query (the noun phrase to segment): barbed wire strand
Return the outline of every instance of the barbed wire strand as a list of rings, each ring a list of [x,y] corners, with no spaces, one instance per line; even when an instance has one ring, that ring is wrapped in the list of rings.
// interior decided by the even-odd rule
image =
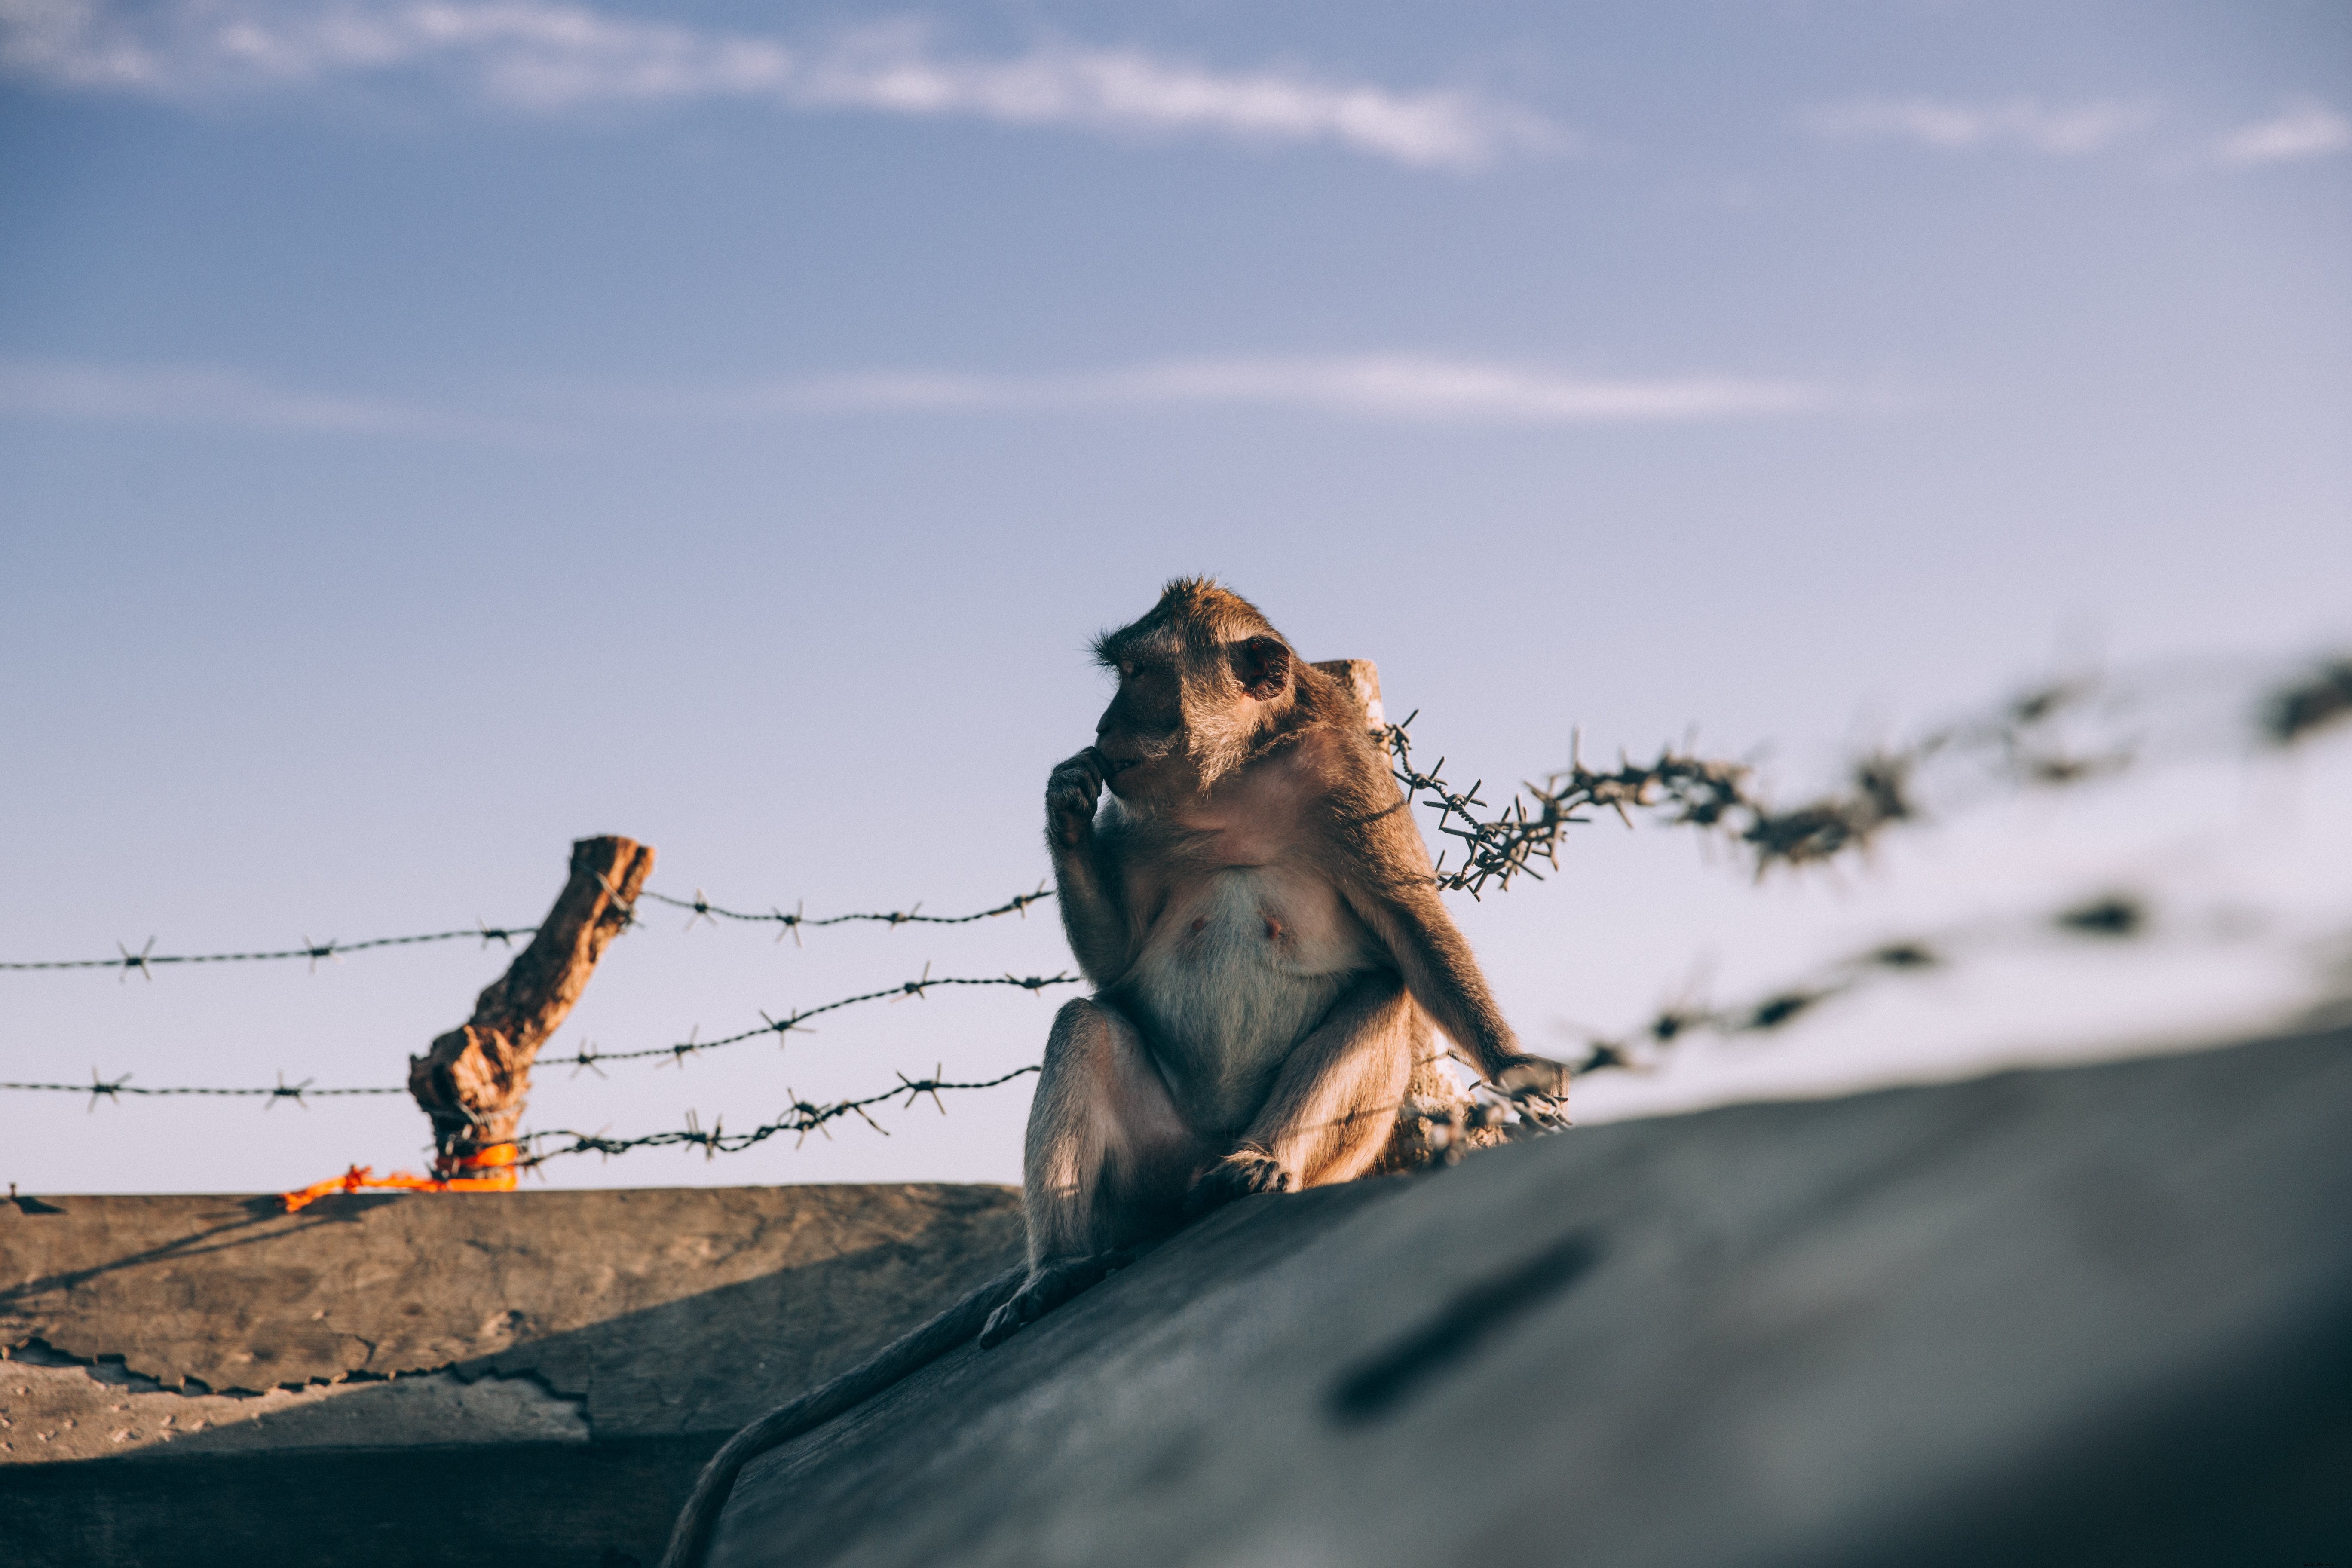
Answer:
[[[1820,1006],[1891,977],[1922,975],[1947,968],[1969,950],[2052,935],[2108,942],[2128,942],[2147,935],[2157,916],[2151,901],[2134,892],[2100,893],[2021,925],[2010,921],[1949,931],[1935,937],[1892,939],[1814,969],[1801,978],[1761,990],[1744,1002],[1720,1006],[1688,1001],[1665,1004],[1637,1030],[1612,1037],[1587,1035],[1582,1042],[1586,1056],[1570,1068],[1578,1076],[1611,1069],[1654,1071],[1668,1048],[1701,1033],[1725,1037],[1776,1032],[1815,1013]]]
[[[694,1037],[667,1046],[617,1052],[598,1051],[590,1047],[578,1047],[572,1055],[540,1057],[539,1061],[574,1065],[574,1077],[582,1067],[593,1069],[601,1062],[665,1058],[681,1061],[696,1054],[771,1036],[779,1037],[801,1028],[806,1020],[846,1007],[874,1001],[920,997],[929,990],[941,986],[964,987],[1012,986],[1035,994],[1055,986],[1079,983],[1079,977],[1065,972],[1050,976],[932,977],[927,964],[924,974],[916,980],[843,998],[774,1018],[762,1012],[761,1026],[705,1042]]]
[[[93,1067],[90,1083],[0,1082],[0,1090],[89,1094],[92,1110],[100,1099],[118,1101],[122,1096],[162,1097],[261,1098],[273,1104],[279,1100],[291,1100],[299,1104],[311,1098],[323,1098],[405,1095],[410,1092],[404,1086],[314,1088],[315,1079],[305,1079],[297,1084],[286,1084],[281,1071],[277,1087],[241,1087],[141,1086],[131,1084],[128,1072],[113,1079],[104,1079]]]
[[[1541,880],[1536,859],[1556,869],[1564,830],[1593,820],[1580,813],[1607,807],[1630,826],[1632,810],[1664,811],[1669,824],[1727,831],[1754,852],[1759,875],[1776,864],[1796,866],[1829,860],[1847,849],[1867,849],[1883,828],[1921,816],[1911,789],[1913,773],[1940,754],[1989,752],[2008,782],[2059,787],[2110,775],[2131,766],[2137,748],[2126,739],[2087,750],[2063,743],[2058,721],[2117,694],[2125,681],[2079,675],[2034,684],[1990,712],[1940,727],[1903,746],[1867,752],[1850,764],[1843,787],[1792,809],[1777,811],[1753,791],[1751,765],[1663,747],[1652,762],[1637,764],[1622,754],[1615,770],[1591,770],[1580,756],[1580,735],[1572,735],[1570,767],[1528,784],[1496,817],[1480,817],[1482,780],[1457,793],[1442,777],[1445,758],[1426,773],[1412,766],[1407,730],[1419,712],[1382,731],[1396,776],[1408,796],[1439,811],[1436,831],[1455,840],[1463,860],[1449,871],[1439,858],[1438,886],[1479,896],[1490,883],[1506,888],[1521,874]],[[137,953],[119,942],[115,958],[0,963],[0,972],[107,969],[152,976],[153,966],[296,960],[317,963],[363,951],[472,939],[504,942],[535,933],[537,927],[478,924],[472,928],[344,942],[334,941],[278,950],[194,954],[154,954],[152,939]],[[2352,717],[2352,656],[2329,656],[2262,686],[2251,709],[2253,731],[2268,744],[2284,750]],[[852,912],[812,919],[801,911],[734,910],[711,902],[699,887],[689,900],[646,889],[638,898],[688,911],[688,929],[705,921],[777,924],[780,935],[849,923],[962,925],[1016,913],[1055,896],[1042,881],[1037,889],[981,911],[948,916],[922,914],[920,901],[908,910]]]
[[[1660,813],[1668,824],[1727,834],[1751,852],[1759,879],[1776,867],[1824,863],[1847,851],[1867,852],[1885,828],[1924,816],[1913,783],[1922,768],[1942,756],[1977,757],[2002,784],[2053,788],[2079,784],[2123,772],[2138,759],[2143,737],[2105,734],[2087,746],[2070,741],[2064,723],[2130,696],[2130,682],[2082,675],[2035,684],[1990,710],[1935,729],[1905,745],[1866,751],[1852,762],[1842,786],[1791,809],[1776,809],[1756,791],[1751,765],[1664,746],[1646,763],[1622,754],[1614,770],[1592,770],[1580,756],[1580,736],[1572,734],[1570,767],[1525,784],[1499,813],[1478,796],[1485,781],[1457,791],[1444,779],[1444,758],[1426,772],[1413,765],[1408,731],[1418,712],[1383,729],[1393,771],[1407,797],[1438,812],[1435,831],[1455,841],[1437,860],[1438,887],[1480,897],[1489,885],[1506,889],[1520,875],[1541,880],[1537,861],[1556,869],[1565,832],[1605,806],[1631,826],[1633,810]],[[2319,731],[2352,720],[2352,657],[2331,657],[2263,685],[2245,715],[2256,738],[2277,750],[2294,747]]]
[[[102,969],[140,973],[152,981],[153,966],[309,960],[314,972],[319,962],[373,949],[412,946],[479,938],[485,948],[495,940],[511,948],[513,938],[535,935],[536,925],[491,926],[480,922],[472,928],[373,939],[353,942],[305,941],[302,946],[278,950],[188,954],[155,954],[153,937],[136,953],[119,942],[117,957],[64,961],[0,962],[0,972]],[[1043,887],[991,909],[959,916],[922,915],[919,910],[856,912],[816,919],[777,911],[766,915],[722,909],[709,902],[698,889],[695,900],[683,900],[643,889],[638,897],[695,912],[688,930],[698,920],[779,922],[794,934],[801,926],[816,928],[852,923],[961,925],[1024,911],[1028,906],[1055,897],[1053,889]]]
[[[890,1134],[868,1113],[873,1107],[902,1099],[909,1109],[921,1097],[929,1096],[943,1116],[947,1107],[938,1097],[941,1091],[987,1089],[1040,1071],[1041,1064],[1027,1065],[990,1079],[955,1082],[944,1079],[942,1065],[929,1077],[912,1080],[900,1072],[898,1085],[876,1094],[819,1105],[802,1100],[789,1088],[790,1105],[777,1119],[742,1133],[727,1133],[721,1119],[703,1129],[696,1111],[686,1112],[686,1127],[625,1138],[559,1130],[524,1133],[515,1141],[527,1145],[555,1139],[572,1139],[566,1147],[544,1151],[534,1149],[516,1163],[526,1170],[564,1156],[593,1152],[606,1157],[641,1148],[687,1145],[702,1147],[707,1159],[722,1152],[740,1152],[782,1133],[796,1134],[796,1148],[812,1131],[829,1137],[828,1123],[855,1114],[885,1137]]]
[[[511,947],[511,938],[535,934],[536,925],[493,927],[479,923],[474,928],[344,942],[334,941],[316,944],[306,939],[303,946],[280,950],[190,954],[156,954],[152,952],[155,939],[151,937],[142,951],[134,953],[118,942],[119,957],[86,960],[0,963],[0,971],[109,969],[142,972],[151,981],[154,965],[221,963],[308,959],[315,971],[317,962],[364,951],[479,938],[486,948],[494,940]]]
[[[873,1095],[819,1105],[793,1097],[785,1113],[744,1133],[727,1133],[720,1120],[704,1129],[696,1111],[687,1111],[684,1127],[623,1138],[560,1130],[524,1133],[516,1142],[526,1144],[554,1139],[572,1140],[566,1147],[530,1153],[516,1163],[525,1169],[571,1154],[595,1152],[607,1157],[640,1148],[700,1146],[708,1159],[721,1153],[741,1152],[782,1133],[794,1133],[797,1146],[813,1131],[827,1136],[829,1123],[855,1114],[885,1137],[891,1134],[868,1113],[872,1107],[901,1100],[907,1108],[928,1095],[943,1116],[947,1110],[940,1091],[986,1089],[1042,1071],[1042,1064],[1030,1064],[990,1079],[964,1082],[946,1080],[940,1067],[927,1079],[910,1079],[901,1071],[898,1085]],[[1568,1125],[1557,1103],[1539,1094],[1515,1094],[1481,1080],[1473,1086],[1474,1096],[1485,1095],[1459,1119],[1467,1127],[1506,1129],[1505,1136],[1521,1136]]]
[[[774,923],[782,926],[777,941],[791,933],[797,942],[799,931],[857,922],[880,923],[894,927],[908,924],[962,925],[1011,914],[1025,916],[1026,907],[1055,896],[1042,881],[1036,890],[1014,897],[996,907],[968,914],[945,916],[921,914],[919,900],[908,910],[847,913],[811,920],[799,910],[788,913],[776,907],[766,912],[736,910],[711,903],[699,887],[691,900],[646,890],[639,898],[690,911],[685,929],[691,930],[700,921],[715,924],[720,920],[751,923]]]
[[[919,998],[933,988],[1008,986],[1036,994],[1057,985],[1076,984],[1079,978],[1066,972],[1048,976],[936,977],[929,974],[928,963],[919,979],[842,998],[773,1019],[762,1012],[762,1026],[709,1041],[698,1040],[698,1028],[686,1040],[667,1046],[610,1053],[584,1045],[569,1055],[541,1055],[538,1064],[572,1064],[574,1078],[583,1068],[601,1072],[598,1063],[657,1058],[678,1063],[701,1052],[802,1029],[806,1020],[847,1007],[877,1001]],[[298,1085],[286,1085],[282,1071],[277,1087],[133,1086],[128,1075],[107,1080],[93,1068],[91,1083],[0,1082],[0,1091],[77,1093],[112,1099],[120,1096],[291,1099],[409,1094],[405,1086],[316,1089],[310,1079]]]

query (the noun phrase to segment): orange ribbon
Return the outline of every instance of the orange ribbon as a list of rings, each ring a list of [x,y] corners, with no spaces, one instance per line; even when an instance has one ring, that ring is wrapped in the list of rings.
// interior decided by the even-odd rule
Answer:
[[[369,1166],[352,1165],[342,1174],[281,1195],[288,1213],[296,1212],[322,1196],[370,1190],[399,1190],[434,1192],[507,1192],[516,1188],[518,1173],[512,1168],[520,1156],[519,1146],[511,1142],[488,1145],[454,1161],[445,1156],[436,1159],[434,1175],[423,1176],[397,1170],[377,1177]]]

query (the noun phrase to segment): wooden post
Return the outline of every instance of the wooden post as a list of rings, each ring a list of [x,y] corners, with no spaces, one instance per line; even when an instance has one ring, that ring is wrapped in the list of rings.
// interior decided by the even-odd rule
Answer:
[[[411,1058],[409,1089],[433,1123],[441,1172],[506,1163],[530,1088],[529,1068],[539,1048],[552,1036],[583,990],[606,944],[630,921],[630,910],[655,859],[654,848],[614,835],[577,841],[572,847],[569,880],[529,945],[502,977],[480,993],[470,1022],[435,1039],[425,1056]]]

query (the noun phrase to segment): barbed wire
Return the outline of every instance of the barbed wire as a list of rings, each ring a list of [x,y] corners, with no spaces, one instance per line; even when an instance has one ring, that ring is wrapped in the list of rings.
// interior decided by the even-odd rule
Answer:
[[[1049,976],[931,976],[928,963],[919,978],[791,1012],[777,1019],[763,1013],[761,1026],[708,1041],[699,1040],[698,1028],[687,1040],[666,1046],[623,1051],[601,1051],[586,1044],[569,1055],[541,1055],[536,1064],[572,1065],[575,1079],[583,1068],[601,1074],[602,1062],[662,1058],[679,1063],[702,1052],[802,1029],[807,1020],[863,1003],[922,997],[933,988],[1008,986],[1036,994],[1055,986],[1078,983],[1079,977],[1065,972]],[[404,1095],[411,1092],[405,1086],[314,1089],[310,1079],[289,1086],[281,1071],[277,1087],[131,1086],[128,1074],[109,1081],[93,1068],[91,1083],[0,1082],[0,1091],[89,1093],[95,1098],[126,1095],[290,1099],[344,1096]]]
[[[1753,791],[1750,764],[1662,747],[1653,762],[1637,764],[1622,754],[1615,770],[1589,769],[1572,735],[1570,766],[1522,787],[1498,816],[1481,817],[1483,780],[1458,793],[1443,779],[1444,759],[1425,773],[1412,766],[1408,729],[1419,713],[1383,730],[1396,776],[1408,795],[1439,810],[1436,831],[1455,840],[1463,860],[1450,871],[1438,860],[1439,887],[1478,895],[1524,874],[1541,880],[1535,860],[1558,868],[1558,848],[1566,828],[1593,820],[1583,813],[1607,807],[1631,825],[1631,810],[1662,811],[1670,825],[1728,831],[1755,853],[1758,869],[1826,861],[1849,849],[1866,848],[1885,827],[1920,816],[1910,784],[1917,768],[1942,754],[1989,752],[2010,781],[2056,787],[2105,776],[2131,766],[2137,749],[2126,740],[2087,751],[2061,744],[2054,725],[2118,687],[2118,681],[2085,676],[2037,684],[1987,715],[1947,725],[1903,746],[1867,752],[1850,764],[1843,787],[1793,809],[1777,812]],[[485,945],[536,933],[536,925],[493,926],[478,921],[474,927],[346,942],[333,940],[277,950],[156,955],[152,938],[136,953],[120,942],[114,958],[0,963],[0,973],[102,969],[152,976],[155,966],[305,960],[311,966],[359,952],[478,939]],[[2301,674],[2273,681],[2254,704],[2254,728],[2268,743],[2285,749],[2352,716],[2352,655],[2314,660]],[[1056,895],[1042,881],[1036,889],[982,910],[950,916],[923,914],[919,901],[908,909],[807,917],[803,910],[742,910],[714,904],[699,887],[691,900],[646,889],[637,898],[688,911],[688,931],[702,921],[776,924],[780,935],[850,923],[962,925],[1013,914]]]
[[[586,1045],[567,1056],[541,1056],[539,1061],[573,1065],[575,1078],[582,1068],[596,1071],[599,1062],[667,1058],[680,1062],[696,1054],[772,1036],[779,1037],[802,1027],[806,1020],[849,1006],[875,1001],[920,997],[930,989],[945,986],[961,987],[1013,986],[1035,994],[1050,987],[1078,983],[1079,977],[1065,972],[1050,976],[932,977],[927,964],[922,977],[771,1018],[763,1010],[761,1026],[705,1042],[690,1035],[688,1039],[667,1046],[617,1052],[599,1051]]]
[[[153,966],[308,960],[314,973],[319,962],[374,949],[413,946],[478,938],[486,949],[493,940],[511,948],[513,938],[534,935],[537,925],[490,926],[478,921],[475,927],[347,942],[333,940],[318,943],[306,936],[301,946],[278,950],[188,954],[155,954],[153,937],[136,953],[119,942],[117,957],[64,961],[0,962],[0,972],[104,969],[142,973],[152,982]],[[952,925],[967,924],[1012,913],[1024,913],[1028,906],[1055,897],[1053,890],[1042,886],[1035,891],[1016,896],[1003,904],[971,914],[950,916],[921,915],[919,903],[910,910],[850,913],[816,919],[779,910],[765,914],[730,910],[708,902],[698,888],[694,900],[682,900],[644,889],[637,897],[694,912],[688,930],[698,920],[780,922],[796,937],[799,927],[819,928],[855,922]]]
[[[1849,764],[1843,785],[1791,809],[1777,810],[1755,789],[1752,766],[1665,746],[1647,763],[1622,755],[1612,771],[1589,768],[1580,755],[1580,735],[1572,735],[1570,767],[1523,784],[1499,814],[1478,795],[1485,781],[1457,791],[1444,779],[1444,758],[1426,772],[1413,765],[1408,730],[1418,711],[1383,731],[1394,773],[1408,797],[1437,811],[1436,832],[1455,841],[1435,864],[1438,887],[1479,897],[1489,885],[1506,889],[1520,875],[1542,880],[1536,861],[1556,869],[1566,829],[1593,821],[1590,813],[1607,807],[1630,826],[1633,809],[1659,814],[1667,824],[1727,835],[1751,851],[1759,878],[1776,866],[1801,867],[1869,849],[1885,829],[1924,816],[1915,788],[1915,775],[1938,757],[1979,757],[2002,783],[2048,788],[2073,786],[2123,772],[2138,760],[2146,737],[2106,733],[2089,747],[2071,742],[2063,724],[2126,694],[2127,681],[2084,676],[2038,683],[1990,711],[1940,727],[1905,745],[1867,751]],[[2273,680],[2252,707],[2253,731],[2264,742],[2284,750],[2352,717],[2352,658],[2329,658],[2294,676]]]
[[[1752,850],[1759,876],[1776,865],[1795,867],[1826,862],[1849,850],[1867,849],[1885,828],[1921,816],[1911,784],[1916,769],[1937,755],[1969,746],[1990,748],[2018,780],[2051,786],[2086,782],[2128,765],[2125,752],[2076,755],[2047,738],[2052,721],[2087,695],[2087,684],[2072,682],[2041,688],[2011,702],[1999,719],[1937,731],[1905,747],[1868,752],[1850,764],[1843,787],[1789,810],[1776,810],[1755,790],[1752,766],[1664,746],[1651,762],[1636,763],[1621,753],[1616,768],[1598,771],[1584,763],[1580,733],[1572,734],[1570,767],[1524,784],[1507,807],[1492,817],[1480,816],[1482,781],[1457,792],[1443,779],[1444,759],[1426,772],[1412,765],[1408,728],[1417,713],[1386,730],[1395,775],[1411,798],[1439,811],[1436,832],[1457,841],[1436,863],[1438,886],[1480,897],[1489,884],[1507,889],[1518,875],[1542,880],[1536,860],[1558,869],[1559,847],[1567,828],[1592,822],[1591,813],[1606,807],[1631,826],[1633,810],[1659,814],[1667,824],[1728,835]],[[1449,871],[1445,858],[1455,852],[1462,858]]]
[[[2276,746],[2293,745],[2310,733],[2352,717],[2352,656],[2321,661],[2299,679],[2284,683],[2268,694],[2262,706],[2260,721],[2266,737]]]
[[[1729,1037],[1776,1032],[1814,1013],[1822,1005],[1892,977],[1923,974],[1947,967],[1969,949],[2008,944],[2053,934],[2104,942],[2126,942],[2147,935],[2156,920],[2155,907],[2144,895],[2113,890],[2069,904],[2053,913],[2021,924],[2011,920],[1952,931],[1935,937],[1892,939],[1812,970],[1801,978],[1761,990],[1744,1002],[1720,1006],[1696,1002],[1668,1003],[1635,1031],[1612,1037],[1586,1035],[1583,1059],[1570,1067],[1578,1076],[1607,1070],[1653,1071],[1668,1048],[1698,1034]]]
[[[131,1083],[131,1073],[107,1080],[93,1067],[90,1083],[0,1082],[0,1090],[88,1094],[91,1110],[101,1099],[118,1102],[122,1096],[165,1097],[265,1098],[265,1110],[279,1100],[292,1100],[299,1105],[310,1098],[361,1097],[409,1094],[405,1086],[314,1088],[315,1079],[305,1079],[297,1084],[286,1084],[282,1072],[276,1087],[136,1086]]]
[[[331,941],[319,944],[305,937],[303,946],[280,950],[192,954],[156,954],[152,952],[155,939],[151,937],[143,949],[135,953],[118,942],[119,957],[85,960],[0,963],[0,971],[110,969],[142,973],[152,981],[152,967],[163,965],[222,963],[309,959],[314,973],[318,962],[373,949],[409,946],[478,938],[486,948],[494,940],[511,947],[511,938],[534,934],[538,928],[532,925],[499,927],[478,924],[473,928],[345,942]]]
[[[725,1133],[721,1119],[705,1130],[694,1110],[687,1111],[685,1128],[621,1138],[560,1130],[523,1133],[515,1141],[529,1146],[544,1140],[571,1139],[569,1146],[542,1152],[535,1148],[515,1163],[526,1170],[567,1155],[593,1152],[608,1157],[641,1148],[687,1145],[702,1147],[707,1159],[722,1152],[740,1152],[785,1132],[796,1134],[796,1148],[812,1131],[829,1137],[828,1123],[855,1114],[885,1137],[890,1133],[868,1113],[874,1107],[903,1098],[909,1109],[919,1097],[929,1095],[943,1116],[947,1107],[939,1098],[940,1091],[988,1089],[1040,1071],[1042,1064],[1030,1064],[986,1080],[952,1081],[943,1079],[943,1064],[926,1079],[910,1079],[900,1072],[898,1085],[876,1094],[819,1105],[802,1100],[788,1087],[791,1104],[777,1119],[742,1133]]]
[[[828,1124],[855,1114],[884,1137],[890,1132],[868,1113],[874,1106],[902,1100],[908,1109],[927,1094],[943,1116],[947,1111],[939,1091],[986,1089],[1042,1071],[1042,1064],[1031,1064],[983,1081],[949,1081],[939,1066],[929,1079],[910,1079],[901,1071],[898,1085],[876,1094],[820,1105],[801,1100],[788,1088],[791,1104],[778,1118],[744,1133],[727,1134],[720,1120],[705,1129],[694,1110],[685,1113],[686,1127],[621,1138],[560,1130],[522,1133],[515,1142],[527,1145],[555,1138],[572,1141],[562,1148],[528,1153],[515,1163],[524,1170],[571,1154],[595,1152],[607,1157],[642,1148],[699,1146],[709,1160],[719,1153],[741,1152],[782,1133],[794,1133],[797,1148],[813,1131],[829,1138]],[[1458,1156],[1466,1134],[1490,1132],[1497,1138],[1520,1138],[1569,1126],[1559,1104],[1540,1094],[1509,1092],[1482,1079],[1474,1083],[1463,1102],[1438,1118],[1421,1111],[1422,1121],[1451,1121],[1455,1134],[1452,1144],[1441,1134],[1431,1145],[1449,1162]],[[1402,1102],[1383,1110],[1400,1112],[1419,1109]]]
[[[753,923],[776,923],[782,927],[777,941],[791,933],[797,942],[799,931],[857,922],[881,923],[893,927],[908,924],[962,925],[1011,914],[1025,915],[1027,906],[1054,898],[1055,891],[1041,882],[1036,891],[1015,896],[994,908],[958,916],[922,915],[920,901],[906,910],[848,913],[811,920],[799,910],[788,913],[776,907],[766,912],[734,910],[711,903],[698,887],[693,900],[682,900],[648,890],[638,896],[665,905],[691,911],[685,929],[691,930],[698,921],[707,921],[714,924],[720,920]]]

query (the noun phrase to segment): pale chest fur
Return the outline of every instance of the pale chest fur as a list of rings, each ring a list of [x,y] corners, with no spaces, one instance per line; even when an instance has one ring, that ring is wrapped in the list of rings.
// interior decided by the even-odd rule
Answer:
[[[1129,889],[1152,914],[1134,963],[1114,989],[1142,1029],[1181,1110],[1201,1130],[1226,1135],[1241,1133],[1263,1104],[1282,1063],[1358,975],[1386,962],[1375,943],[1311,857],[1299,853],[1298,801],[1277,777],[1170,820],[1189,840],[1180,870],[1153,888]]]

